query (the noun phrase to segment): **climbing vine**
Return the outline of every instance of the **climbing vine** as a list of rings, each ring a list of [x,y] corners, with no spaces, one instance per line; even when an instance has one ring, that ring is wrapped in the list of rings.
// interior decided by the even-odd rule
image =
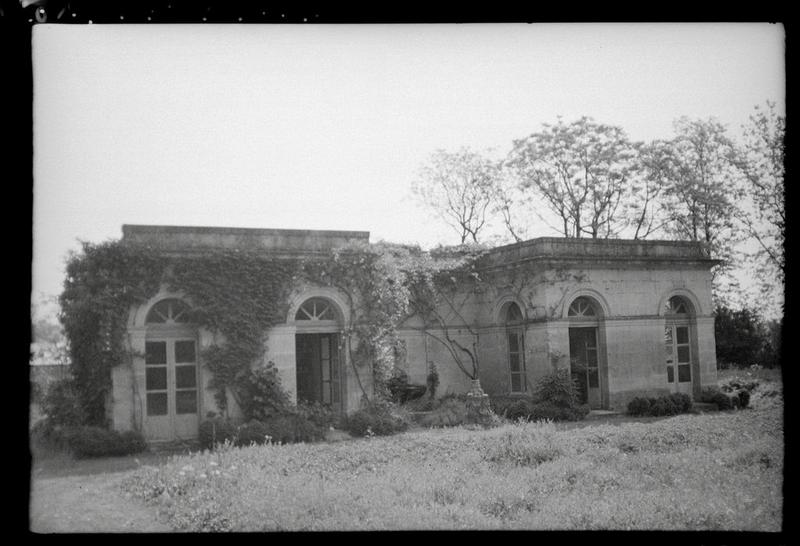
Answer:
[[[125,245],[112,241],[100,244],[82,243],[82,252],[72,254],[68,259],[64,289],[59,299],[61,310],[60,317],[68,342],[68,348],[72,364],[70,368],[78,390],[78,401],[89,425],[105,426],[105,402],[111,385],[110,368],[123,363],[127,357],[127,350],[124,344],[128,311],[132,305],[141,304],[157,292],[167,260],[147,247]]]
[[[224,412],[228,406],[228,392],[236,398],[250,386],[252,364],[262,359],[267,346],[265,336],[269,328],[286,320],[290,290],[302,281],[338,288],[347,298],[352,317],[344,331],[346,351],[364,396],[369,397],[361,376],[371,372],[373,393],[380,398],[387,395],[386,385],[402,349],[396,328],[415,313],[436,328],[444,324],[435,307],[445,303],[458,315],[458,304],[452,297],[469,282],[479,281],[474,265],[479,253],[473,249],[423,251],[416,247],[405,245],[353,243],[319,256],[302,258],[275,258],[261,252],[229,249],[206,250],[192,255],[170,255],[153,246],[114,241],[98,244],[82,243],[82,252],[70,256],[64,290],[60,298],[62,322],[69,342],[72,370],[89,423],[105,425],[105,404],[111,384],[110,370],[131,358],[125,343],[128,313],[133,305],[139,305],[156,295],[161,287],[183,294],[192,305],[192,322],[214,333],[214,343],[202,350],[201,357],[212,373],[211,385],[219,408]],[[460,346],[445,333],[457,363],[473,378],[478,373],[475,358],[471,374],[459,359],[471,351]]]
[[[206,251],[204,255],[176,258],[166,279],[170,290],[183,292],[192,303],[192,321],[223,338],[203,350],[201,358],[213,374],[209,384],[215,391],[215,398],[219,409],[224,412],[228,407],[228,391],[238,400],[239,393],[247,389],[250,378],[250,366],[262,358],[265,351],[265,332],[273,325],[284,322],[288,309],[288,295],[298,271],[299,263],[297,259],[272,259],[262,253],[227,249]]]

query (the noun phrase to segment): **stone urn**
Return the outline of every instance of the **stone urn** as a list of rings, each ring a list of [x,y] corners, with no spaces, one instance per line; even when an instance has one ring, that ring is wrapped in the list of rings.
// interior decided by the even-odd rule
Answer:
[[[468,423],[484,425],[490,424],[492,419],[492,413],[489,402],[489,396],[482,390],[479,379],[473,379],[471,382],[471,387],[466,396],[467,420]]]

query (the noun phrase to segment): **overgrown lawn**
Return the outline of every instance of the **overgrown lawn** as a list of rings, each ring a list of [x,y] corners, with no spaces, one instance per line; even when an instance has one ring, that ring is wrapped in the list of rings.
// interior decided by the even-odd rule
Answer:
[[[760,408],[704,415],[683,415],[648,423],[607,424],[563,430],[550,423],[509,424],[492,430],[443,429],[328,444],[271,445],[224,449],[174,458],[160,467],[143,467],[126,480],[124,489],[160,509],[174,528],[189,531],[464,529],[666,529],[780,531],[782,523],[783,411],[779,403]]]

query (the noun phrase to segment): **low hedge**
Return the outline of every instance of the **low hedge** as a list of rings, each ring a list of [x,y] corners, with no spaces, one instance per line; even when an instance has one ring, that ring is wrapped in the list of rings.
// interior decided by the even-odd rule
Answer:
[[[99,427],[89,426],[66,426],[55,424],[47,417],[36,423],[30,434],[32,441],[52,449],[71,452],[76,458],[86,458],[110,456],[123,456],[142,452],[146,450],[148,446],[142,435],[135,431],[120,432]]]
[[[742,390],[734,392],[728,393],[717,390],[708,390],[703,392],[701,402],[716,404],[719,410],[743,409],[748,407],[751,398],[750,393],[746,390]]]
[[[141,434],[135,431],[129,431],[119,432],[98,427],[85,426],[76,428],[69,432],[68,445],[73,454],[78,458],[86,458],[110,456],[123,456],[142,452],[147,449],[147,444]]]
[[[693,408],[692,398],[688,395],[683,393],[671,393],[673,394],[656,397],[637,397],[630,401],[627,407],[627,414],[635,416],[665,416],[691,412]]]
[[[490,400],[492,410],[499,415],[513,421],[522,420],[533,421],[542,420],[565,421],[575,421],[582,420],[590,411],[588,404],[569,406],[559,405],[550,401],[536,401],[529,396],[522,397],[497,397]]]
[[[318,412],[313,417],[319,420],[319,424],[298,410],[268,417],[262,421],[252,420],[238,426],[225,419],[217,417],[204,421],[200,426],[199,440],[202,448],[207,449],[212,449],[217,445],[227,441],[237,446],[247,446],[253,444],[263,444],[267,442],[284,443],[312,442],[323,439],[331,417]]]
[[[346,430],[353,436],[365,436],[371,434],[382,436],[383,435],[390,435],[407,430],[409,423],[392,404],[383,402],[373,402],[365,407],[347,416],[345,423]]]
[[[199,427],[199,441],[202,448],[207,449],[213,449],[215,445],[223,443],[227,441],[234,442],[236,435],[236,426],[226,419],[219,417],[215,417],[202,422]]]

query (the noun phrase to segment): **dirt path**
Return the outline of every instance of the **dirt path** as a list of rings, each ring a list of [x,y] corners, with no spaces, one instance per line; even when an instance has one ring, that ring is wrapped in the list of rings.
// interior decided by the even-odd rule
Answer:
[[[33,478],[31,489],[30,516],[30,530],[37,533],[66,533],[77,532],[84,533],[103,532],[107,533],[126,532],[171,532],[168,526],[158,521],[155,509],[146,506],[134,499],[126,498],[118,483],[128,474],[123,472],[92,475],[46,478]]]

